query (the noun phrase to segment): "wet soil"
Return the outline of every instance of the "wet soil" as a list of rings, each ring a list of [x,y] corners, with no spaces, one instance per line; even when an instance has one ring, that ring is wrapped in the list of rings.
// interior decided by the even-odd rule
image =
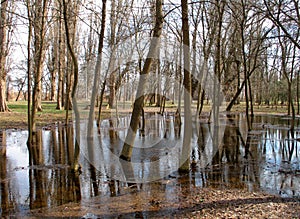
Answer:
[[[165,193],[156,188],[156,192],[140,191],[134,186],[127,188],[124,194],[113,197],[97,197],[77,203],[71,203],[57,207],[46,209],[38,209],[30,212],[26,218],[37,218],[46,217],[51,218],[58,217],[81,218],[300,218],[300,201],[294,198],[284,198],[263,193],[249,192],[245,190],[235,189],[229,189],[199,188],[192,186],[175,186],[170,195],[166,196]],[[165,184],[172,184],[172,181],[166,181]]]

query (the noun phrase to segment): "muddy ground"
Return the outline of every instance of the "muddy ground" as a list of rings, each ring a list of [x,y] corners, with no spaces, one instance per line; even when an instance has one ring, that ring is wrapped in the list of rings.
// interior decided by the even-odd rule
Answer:
[[[147,191],[137,192],[135,188],[128,188],[127,193],[114,197],[97,197],[77,203],[72,203],[48,209],[39,209],[32,211],[27,214],[26,218],[38,218],[45,217],[52,218],[57,217],[80,218],[300,218],[300,204],[299,200],[291,198],[283,198],[262,193],[248,192],[244,190],[234,189],[221,189],[186,187],[176,187],[174,198],[164,196],[164,193],[158,193],[149,195]]]

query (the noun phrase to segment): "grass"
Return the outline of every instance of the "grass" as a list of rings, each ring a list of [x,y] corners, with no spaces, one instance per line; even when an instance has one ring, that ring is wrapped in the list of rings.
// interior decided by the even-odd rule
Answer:
[[[64,111],[56,109],[56,103],[52,102],[43,102],[42,105],[43,110],[42,112],[38,112],[38,114],[47,113],[60,114],[64,113]],[[25,113],[23,112],[27,113],[27,102],[25,101],[19,101],[17,102],[9,102],[8,105],[11,111],[12,110],[14,112]]]
[[[21,101],[17,102],[12,102],[10,103],[9,101],[8,105],[9,109],[13,111],[13,112],[17,112],[21,113],[26,112],[27,114],[27,102],[25,101]]]
[[[17,102],[10,102],[9,101],[8,106],[11,111],[12,112],[9,112],[1,113],[0,124],[0,129],[7,129],[11,128],[20,129],[26,129],[27,127],[27,102],[25,101],[19,101]],[[38,127],[42,127],[55,124],[57,122],[63,122],[65,118],[65,111],[63,110],[56,110],[56,103],[52,102],[43,102],[42,104],[43,110],[42,112],[38,112],[37,115],[37,125]]]
[[[13,102],[8,102],[8,106],[11,112],[0,113],[0,129],[27,129],[27,101],[17,101],[19,102],[11,101]],[[37,127],[40,128],[46,127],[53,126],[58,122],[63,123],[65,122],[66,112],[65,110],[56,110],[56,102],[44,101],[42,104],[43,111],[37,112],[36,119]],[[112,114],[105,108],[107,104],[104,103],[103,118],[105,118]],[[69,119],[72,115],[72,111],[69,111]],[[99,110],[95,110],[96,116]],[[86,106],[89,104],[84,104],[82,105]],[[85,110],[87,114],[89,110]]]
[[[288,107],[285,105],[261,105],[255,104],[253,107],[254,114],[288,114]],[[234,105],[231,111],[234,112],[244,112],[246,108],[246,103],[244,102],[239,103],[241,104],[235,105]],[[295,109],[297,112],[297,108],[295,105]],[[249,111],[250,113],[250,109],[249,107]]]
[[[0,129],[10,129],[8,128],[27,129],[27,101],[20,101],[16,102],[14,101],[8,103],[11,112],[0,113]],[[43,111],[37,113],[37,126],[41,128],[47,126],[51,126],[58,122],[64,123],[65,119],[65,110],[56,110],[56,103],[54,102],[45,101],[42,103]],[[288,110],[286,105],[274,106],[260,105],[262,106],[254,105],[254,114],[276,114],[287,115]],[[125,113],[130,113],[132,108],[132,102],[125,102],[125,106],[126,110],[123,109],[123,104],[121,101],[119,104],[118,110],[120,114]],[[108,103],[104,103],[102,112],[103,114],[103,118],[105,118],[116,115],[114,112],[106,108],[107,104]],[[245,112],[246,105],[243,101],[240,105],[234,105],[231,111],[234,112]],[[170,103],[172,102],[167,100],[165,110],[174,112],[177,106],[176,104]],[[150,106],[146,103],[145,108],[146,111],[158,112],[159,108],[154,106]],[[207,112],[210,111],[211,105],[205,104],[203,108],[203,112]],[[194,111],[196,108],[196,104],[194,101],[192,107]],[[99,110],[95,110],[96,116]],[[86,113],[88,114],[88,109],[85,109]],[[88,103],[83,103],[84,107]],[[70,116],[73,114],[70,112]]]

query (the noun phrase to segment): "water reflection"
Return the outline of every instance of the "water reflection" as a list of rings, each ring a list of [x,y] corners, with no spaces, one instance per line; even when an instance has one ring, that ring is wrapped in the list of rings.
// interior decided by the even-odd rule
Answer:
[[[254,130],[248,134],[244,115],[238,115],[224,116],[218,129],[207,123],[194,124],[193,147],[191,156],[192,170],[190,174],[181,176],[176,171],[160,180],[150,183],[129,184],[110,177],[109,172],[130,172],[136,176],[150,175],[154,172],[163,173],[168,166],[173,165],[174,159],[168,159],[165,163],[158,160],[172,149],[170,142],[180,141],[183,133],[177,134],[172,115],[166,116],[146,115],[145,137],[137,136],[137,140],[143,143],[152,142],[157,142],[154,147],[138,148],[134,151],[133,160],[141,160],[145,163],[140,170],[135,166],[121,165],[122,171],[116,165],[113,170],[104,164],[115,159],[111,156],[120,154],[122,143],[121,139],[125,138],[127,128],[129,124],[129,118],[121,118],[118,122],[113,119],[103,121],[94,138],[86,140],[90,159],[99,164],[96,169],[87,159],[85,155],[80,155],[81,174],[72,172],[71,167],[74,161],[74,127],[59,126],[55,130],[40,130],[34,135],[35,143],[31,148],[27,148],[27,131],[8,130],[0,132],[0,161],[1,215],[5,216],[15,212],[26,212],[26,210],[60,205],[70,202],[78,202],[98,195],[105,202],[109,201],[108,197],[117,196],[130,192],[129,188],[134,187],[137,192],[144,192],[152,208],[156,205],[153,197],[159,195],[171,200],[180,199],[176,194],[177,187],[187,187],[191,185],[201,187],[246,188],[251,191],[263,191],[288,197],[300,196],[300,175],[299,148],[300,130],[296,128],[294,132],[290,132],[287,118],[271,116],[255,116],[253,125]],[[146,162],[157,161],[156,169],[151,169]],[[215,136],[221,140],[214,145]],[[95,144],[102,145],[102,147],[94,148]],[[82,130],[86,129],[83,123]]]
[[[221,186],[242,188],[246,188],[251,191],[262,190],[287,197],[300,196],[299,182],[300,184],[300,176],[299,153],[298,147],[299,129],[292,133],[288,128],[286,118],[267,116],[255,116],[254,123],[255,130],[249,133],[245,132],[246,128],[243,125],[246,119],[239,115],[234,115],[227,118],[223,141],[212,161],[204,170],[196,169],[195,177],[204,184],[218,187]],[[206,147],[201,140],[204,137],[202,133],[200,140],[201,144],[198,145],[198,151],[202,151]],[[204,177],[196,173],[201,171],[205,173]],[[206,179],[206,184],[202,180]]]
[[[26,145],[27,132],[23,131],[15,131],[11,130],[6,132],[7,138],[6,142],[2,146],[6,144],[6,156],[1,153],[1,211],[3,215],[13,212],[17,212],[29,209],[34,209],[44,207],[56,206],[73,201],[79,201],[81,198],[81,191],[79,179],[79,175],[71,171],[69,167],[72,157],[72,148],[68,146],[72,138],[72,127],[66,128],[58,127],[58,130],[44,131],[40,130],[35,133],[34,138],[34,144],[28,149]]]

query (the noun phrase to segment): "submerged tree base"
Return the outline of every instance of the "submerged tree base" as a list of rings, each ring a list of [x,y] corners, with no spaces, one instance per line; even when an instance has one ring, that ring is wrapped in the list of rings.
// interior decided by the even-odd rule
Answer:
[[[121,154],[119,158],[122,160],[124,160],[130,162],[131,161],[131,157],[128,157],[122,154]]]

